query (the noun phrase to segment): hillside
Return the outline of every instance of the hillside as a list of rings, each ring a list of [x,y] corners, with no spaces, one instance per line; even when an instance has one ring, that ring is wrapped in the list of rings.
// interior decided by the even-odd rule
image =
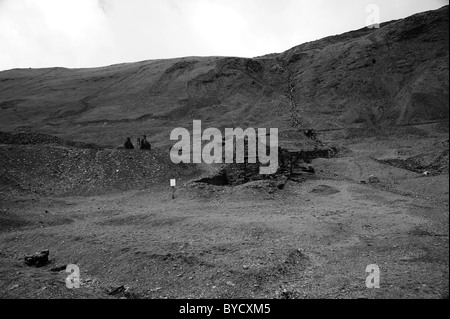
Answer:
[[[191,165],[175,165],[170,161],[168,152],[154,150],[150,152],[138,150],[109,149],[100,149],[94,145],[86,145],[58,139],[50,136],[30,134],[19,134],[11,135],[0,132],[0,196],[4,197],[21,195],[42,196],[90,196],[108,193],[116,193],[132,189],[141,189],[164,185],[167,186],[170,178],[177,178],[181,183],[198,174],[199,170]]]
[[[283,141],[301,141],[304,137],[294,132],[299,128],[334,129],[379,125],[401,125],[418,122],[448,119],[449,86],[448,65],[448,5],[438,10],[418,14],[408,18],[383,24],[380,29],[362,29],[304,44],[281,53],[251,59],[231,57],[190,57],[166,60],[155,60],[90,69],[16,69],[0,72],[0,129],[4,131],[44,133],[77,141],[111,147],[121,145],[127,136],[133,137],[146,133],[154,146],[164,148],[170,145],[169,134],[174,127],[190,128],[193,119],[201,119],[206,127],[278,127]]]

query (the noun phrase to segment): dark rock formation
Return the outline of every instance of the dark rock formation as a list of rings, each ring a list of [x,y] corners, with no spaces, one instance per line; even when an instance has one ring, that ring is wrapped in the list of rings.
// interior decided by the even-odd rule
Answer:
[[[38,253],[32,254],[34,255],[25,256],[25,264],[29,266],[36,267],[42,267],[49,263],[49,250],[45,250]]]
[[[142,141],[141,139],[140,149],[143,150],[151,150],[151,145],[147,140],[145,135],[144,134]]]
[[[127,139],[124,144],[124,148],[128,150],[134,149],[134,147],[130,139],[131,138],[127,138]]]

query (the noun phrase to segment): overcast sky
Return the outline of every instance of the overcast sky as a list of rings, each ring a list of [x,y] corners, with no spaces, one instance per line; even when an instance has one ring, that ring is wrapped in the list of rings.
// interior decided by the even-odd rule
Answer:
[[[252,57],[275,52],[280,52],[305,42],[364,27],[369,14],[365,11],[369,4],[376,4],[380,9],[381,22],[402,18],[415,13],[439,8],[448,4],[448,0],[221,0],[0,0],[0,69],[59,66],[72,68],[100,66],[118,63],[186,56],[205,56],[214,55]]]

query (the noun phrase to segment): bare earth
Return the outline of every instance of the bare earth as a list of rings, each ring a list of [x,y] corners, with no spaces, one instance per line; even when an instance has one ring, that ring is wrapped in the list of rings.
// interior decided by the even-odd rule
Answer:
[[[178,188],[174,201],[168,182],[142,189],[116,192],[98,196],[15,196],[3,197],[0,202],[3,225],[0,231],[0,298],[118,298],[123,295],[109,296],[107,291],[123,285],[130,288],[132,298],[448,298],[449,267],[448,188],[448,173],[429,176],[380,163],[381,159],[414,155],[433,150],[449,138],[447,133],[425,138],[350,139],[344,145],[350,152],[338,158],[313,160],[317,175],[308,177],[304,183],[288,182],[283,190],[272,190],[264,180],[230,188],[190,182]],[[65,284],[67,273],[50,271],[53,266],[75,264],[81,268],[82,287],[78,289],[68,289]],[[43,268],[32,268],[23,264],[24,255],[49,248],[51,263]],[[381,273],[381,289],[366,289],[366,267],[371,264],[379,265]],[[373,173],[381,179],[379,184],[362,184]]]

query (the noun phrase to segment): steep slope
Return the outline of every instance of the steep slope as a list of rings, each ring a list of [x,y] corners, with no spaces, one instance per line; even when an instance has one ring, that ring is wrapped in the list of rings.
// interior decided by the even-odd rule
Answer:
[[[113,147],[120,145],[127,136],[135,137],[146,132],[155,147],[165,147],[172,144],[168,136],[174,127],[191,127],[193,119],[201,119],[206,127],[277,127],[281,132],[281,140],[301,142],[305,138],[295,131],[307,128],[324,129],[386,124],[401,124],[448,119],[448,6],[438,10],[418,14],[403,20],[386,23],[379,29],[363,29],[301,45],[285,52],[251,59],[227,57],[191,57],[167,60],[156,60],[91,69],[17,69],[0,72],[0,128],[4,131],[40,132],[79,141]]]
[[[448,119],[448,50],[449,46],[448,21],[448,6],[439,10],[415,15],[404,20],[391,22],[372,32],[368,28],[302,45],[284,53],[283,57],[293,75],[295,97],[307,119],[311,119],[320,126],[328,113],[331,126],[338,118],[340,123],[352,124],[360,122],[374,124],[386,122],[401,124],[427,120]]]

